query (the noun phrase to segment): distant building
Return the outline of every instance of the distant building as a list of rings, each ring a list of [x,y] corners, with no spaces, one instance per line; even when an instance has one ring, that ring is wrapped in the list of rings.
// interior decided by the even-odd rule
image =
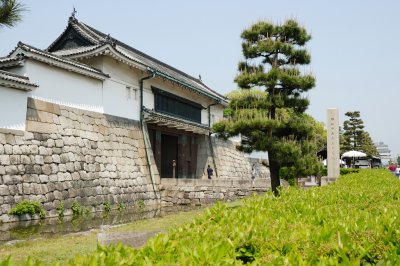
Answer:
[[[389,149],[388,145],[383,142],[376,142],[375,145],[378,151],[381,158],[382,164],[383,165],[388,165],[391,160],[391,152]]]

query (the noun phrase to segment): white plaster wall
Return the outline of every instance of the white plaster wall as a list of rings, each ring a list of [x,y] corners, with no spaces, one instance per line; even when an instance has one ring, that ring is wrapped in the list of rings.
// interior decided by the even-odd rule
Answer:
[[[210,107],[211,125],[212,125],[217,122],[223,119],[223,114],[224,106],[220,105],[215,105]]]
[[[82,61],[82,62],[97,68],[108,74],[111,77],[103,82],[103,101],[104,113],[126,118],[137,120],[140,120],[140,102],[139,79],[139,71],[110,57],[104,56],[88,60]]]
[[[210,118],[211,122],[210,124],[211,126],[215,123],[223,119],[223,114],[224,106],[223,106],[219,104],[218,105],[214,105],[210,106]],[[203,111],[202,109],[202,124],[207,124],[208,126],[209,120],[208,109],[204,109]],[[207,106],[213,103],[212,101],[211,103],[207,103],[206,107]]]
[[[28,60],[23,68],[19,70],[21,74],[26,74],[31,78],[29,79],[40,86],[28,94],[32,97],[55,103],[82,109],[99,112],[103,112],[102,93],[102,81],[91,78],[69,71],[32,60]]]
[[[110,75],[112,79],[120,81],[134,86],[139,87],[139,77],[141,76],[140,71],[135,68],[129,66],[110,57],[105,56],[107,57],[103,57],[103,62],[101,70],[105,73],[109,74]]]
[[[201,123],[204,124],[208,125],[208,109],[203,109],[201,112]]]
[[[126,118],[137,120],[140,120],[140,107],[140,92],[138,87],[130,84],[124,83],[121,81],[114,80],[112,79],[104,81],[103,99],[104,113]]]
[[[27,101],[27,97],[28,93],[24,91],[19,90],[5,87],[0,85],[0,128],[7,128],[12,129],[25,130],[26,111]]]
[[[140,96],[139,79],[148,74],[119,62],[109,57],[101,57],[103,58],[88,59],[81,62],[94,66],[110,76],[110,78],[103,81],[98,80],[32,60],[28,60],[24,66],[13,70],[13,72],[22,75],[27,74],[33,82],[37,83],[40,87],[29,93],[30,97],[36,98],[55,103],[77,108],[104,113],[136,120],[140,120]],[[154,109],[154,96],[151,90],[151,86],[153,86],[200,104],[205,108],[214,102],[208,98],[190,91],[162,78],[158,77],[144,81],[143,102],[145,108]],[[211,109],[211,117],[212,123],[222,118],[222,106],[213,106]],[[203,109],[201,113],[201,123],[208,126],[208,109]]]
[[[78,61],[84,64],[91,66],[96,69],[103,71],[103,67],[104,55],[103,57],[99,56],[95,57],[88,58],[80,59]]]
[[[143,96],[143,105],[147,108],[151,110],[154,110],[154,104],[155,98],[154,100],[154,95],[151,90],[149,85],[144,85]],[[146,82],[145,80],[144,82]],[[140,98],[140,95],[139,96]]]

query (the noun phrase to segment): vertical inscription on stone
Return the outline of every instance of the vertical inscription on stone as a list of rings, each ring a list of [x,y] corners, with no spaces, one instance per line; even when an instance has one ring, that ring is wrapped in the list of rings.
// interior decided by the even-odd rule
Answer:
[[[339,149],[339,120],[338,109],[332,108],[327,110],[327,157],[328,175],[328,179],[332,178],[338,178],[340,173],[340,168],[339,170],[340,165],[339,156],[340,158]]]

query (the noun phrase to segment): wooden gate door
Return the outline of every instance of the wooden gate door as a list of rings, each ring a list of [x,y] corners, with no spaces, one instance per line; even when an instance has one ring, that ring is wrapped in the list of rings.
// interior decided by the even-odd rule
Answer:
[[[178,167],[178,136],[175,136],[163,134],[161,136],[161,178],[172,178],[173,176],[173,170],[172,163],[174,159],[176,162],[175,178],[177,177]]]

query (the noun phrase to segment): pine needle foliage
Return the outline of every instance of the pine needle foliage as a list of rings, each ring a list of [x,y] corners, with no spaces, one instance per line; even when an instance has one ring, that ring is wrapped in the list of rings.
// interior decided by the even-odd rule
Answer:
[[[0,0],[0,28],[5,26],[6,27],[13,27],[19,22],[22,20],[22,12],[26,11],[26,10],[25,6],[18,1],[16,0]]]
[[[369,156],[375,156],[379,155],[378,151],[369,134],[365,129],[364,122],[361,118],[360,111],[349,111],[344,114],[349,118],[343,122],[343,126],[342,139],[343,143],[341,145],[341,153],[351,150],[363,151]]]
[[[242,138],[239,149],[246,152],[250,152],[254,150],[263,151],[268,151],[269,165],[271,176],[272,189],[277,195],[280,182],[280,178],[290,179],[311,174],[316,174],[320,171],[318,160],[316,156],[319,144],[315,121],[304,114],[310,102],[303,94],[315,86],[315,79],[313,75],[301,73],[298,66],[310,64],[311,58],[304,46],[311,38],[307,31],[294,20],[288,20],[282,24],[276,25],[266,21],[258,22],[243,31],[241,35],[244,60],[238,64],[238,73],[235,79],[239,89],[229,94],[230,103],[229,107],[225,112],[226,119],[214,125],[213,129],[221,138],[226,138],[240,134]]]
[[[361,136],[364,131],[364,123],[360,116],[360,112],[358,111],[355,111],[351,112],[346,112],[345,115],[349,118],[343,122],[343,130],[344,130],[343,134],[345,142],[343,147],[347,150],[359,150],[361,147]]]

